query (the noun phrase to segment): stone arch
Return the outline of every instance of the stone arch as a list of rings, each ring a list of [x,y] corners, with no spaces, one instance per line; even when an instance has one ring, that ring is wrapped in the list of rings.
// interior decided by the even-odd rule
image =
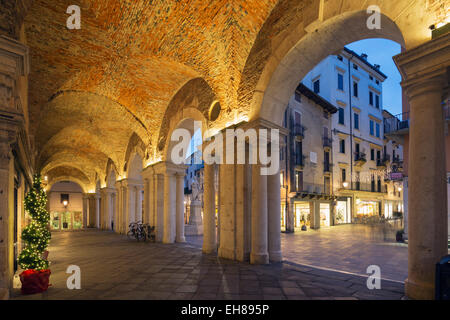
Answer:
[[[126,169],[127,175],[127,179],[129,179],[141,181],[142,179],[143,161],[143,159],[142,155],[138,152],[133,152],[130,156],[129,160],[127,163],[127,171]]]
[[[115,170],[111,169],[106,177],[106,187],[109,188],[115,188],[115,185],[117,178]]]
[[[405,47],[405,42],[398,26],[387,15],[381,14],[381,22],[382,28],[370,30],[366,27],[367,15],[366,11],[354,11],[340,14],[325,21],[308,33],[293,29],[283,40],[278,42],[275,48],[270,40],[264,38],[264,27],[261,31],[262,35],[258,39],[255,44],[245,66],[239,90],[239,102],[242,108],[249,110],[250,120],[260,117],[280,125],[283,116],[280,110],[286,106],[289,99],[300,81],[312,68],[329,55],[338,51],[348,44],[360,40],[371,38],[384,38],[395,41]]]
[[[198,109],[194,108],[187,108],[182,110],[182,112],[176,114],[171,118],[169,126],[168,135],[164,148],[162,152],[163,156],[163,160],[171,162],[171,151],[173,147],[177,142],[173,142],[170,138],[173,131],[179,128],[185,129],[189,131],[191,137],[193,137],[195,129],[196,131],[195,122],[202,123],[200,128],[203,136],[208,128],[208,121],[204,116]]]
[[[125,162],[124,171],[128,171],[128,168],[130,164],[130,162],[133,158],[131,157],[135,154],[138,154],[141,158],[143,160],[148,158],[148,153],[146,149],[145,145],[139,136],[135,133],[133,133],[130,138],[129,141],[125,155]]]
[[[217,100],[216,96],[211,87],[203,78],[194,78],[185,83],[177,92],[173,97],[166,110],[160,129],[157,142],[157,151],[162,152],[166,147],[169,134],[174,128],[174,122],[178,122],[185,118],[191,117],[196,120],[204,122],[205,128],[209,125],[208,116],[209,110],[213,102]]]
[[[64,181],[69,181],[75,183],[80,186],[81,189],[83,193],[87,193],[89,188],[88,187],[82,180],[71,176],[60,176],[56,178],[50,180],[46,187],[47,192],[48,191],[51,191],[52,188],[56,183]]]
[[[112,171],[114,174],[116,178],[116,180],[119,178],[120,174],[113,160],[109,158],[107,162],[105,173],[105,181],[104,179],[105,184],[104,185],[107,186],[107,180]],[[101,185],[103,186],[103,184]]]

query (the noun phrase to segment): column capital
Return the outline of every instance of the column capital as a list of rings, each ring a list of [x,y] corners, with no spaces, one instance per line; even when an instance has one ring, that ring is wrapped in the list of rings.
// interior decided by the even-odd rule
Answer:
[[[101,193],[105,193],[106,195],[106,193],[111,194],[116,192],[116,189],[115,188],[103,187],[105,188],[101,188],[100,191]]]
[[[179,165],[169,162],[165,161],[157,163],[153,167],[155,175],[156,174],[172,175],[185,173],[185,172],[188,167],[187,165]]]
[[[143,184],[142,180],[130,179],[129,178],[118,181],[120,182],[122,187],[128,187],[143,186]]]
[[[430,88],[437,85],[440,81],[441,86],[446,86],[444,82],[448,82],[447,69],[450,65],[450,33],[427,42],[419,46],[395,56],[393,58],[402,76],[402,86],[410,97],[420,93],[420,86],[426,85]]]

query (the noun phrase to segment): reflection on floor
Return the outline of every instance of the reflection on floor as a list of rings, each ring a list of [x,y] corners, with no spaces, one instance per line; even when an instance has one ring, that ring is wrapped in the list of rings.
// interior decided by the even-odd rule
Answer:
[[[213,255],[203,255],[198,247],[188,243],[182,244],[170,244],[135,242],[115,233],[90,230],[82,232],[64,232],[54,233],[49,250],[52,270],[51,281],[52,285],[46,293],[22,297],[18,289],[13,292],[14,299],[233,299],[237,300],[284,299],[402,299],[404,290],[402,283],[382,281],[382,290],[368,290],[366,284],[366,278],[342,273],[283,263],[260,266],[220,259]],[[67,290],[66,281],[70,275],[65,273],[68,265],[78,265],[81,270],[81,290]]]

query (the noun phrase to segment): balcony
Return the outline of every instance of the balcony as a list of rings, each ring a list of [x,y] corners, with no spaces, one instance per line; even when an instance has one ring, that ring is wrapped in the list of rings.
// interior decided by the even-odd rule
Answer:
[[[379,159],[377,159],[377,167],[380,169],[384,169],[388,167],[390,160],[390,155],[384,155],[383,158]]]
[[[297,197],[299,197],[303,199],[329,199],[332,195],[332,190],[331,185],[319,184],[304,182],[300,189],[298,190],[297,191]]]
[[[356,166],[360,166],[364,165],[367,161],[366,158],[366,154],[362,152],[355,152],[355,164]]]
[[[330,151],[332,147],[332,139],[327,137],[323,137],[323,146],[325,151]]]
[[[296,139],[300,141],[303,140],[305,131],[306,129],[305,127],[301,125],[296,124],[292,126],[292,133],[296,138]]]
[[[408,134],[409,130],[410,122],[410,116],[409,112],[408,112],[397,115],[396,115],[390,118],[384,119],[384,131],[386,135],[401,135]]]
[[[341,190],[356,191],[368,192],[383,193],[387,193],[387,190],[383,183],[379,184],[378,185],[378,181],[376,181],[368,183],[364,183],[360,181],[353,181],[353,186],[350,185],[350,182],[347,182],[347,187],[344,187],[342,181],[339,181],[341,188]]]

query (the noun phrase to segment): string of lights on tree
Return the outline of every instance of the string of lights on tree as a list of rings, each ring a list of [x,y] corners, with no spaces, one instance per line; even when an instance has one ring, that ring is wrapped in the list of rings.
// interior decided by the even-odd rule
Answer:
[[[25,209],[30,215],[32,219],[31,223],[26,226],[22,232],[22,240],[27,244],[18,257],[18,262],[23,270],[31,269],[38,270],[48,269],[49,263],[47,260],[42,258],[42,254],[47,247],[51,238],[51,234],[48,226],[50,218],[48,211],[46,210],[47,196],[42,186],[40,175],[35,175],[33,181],[33,185],[31,189],[27,194],[24,201]]]

